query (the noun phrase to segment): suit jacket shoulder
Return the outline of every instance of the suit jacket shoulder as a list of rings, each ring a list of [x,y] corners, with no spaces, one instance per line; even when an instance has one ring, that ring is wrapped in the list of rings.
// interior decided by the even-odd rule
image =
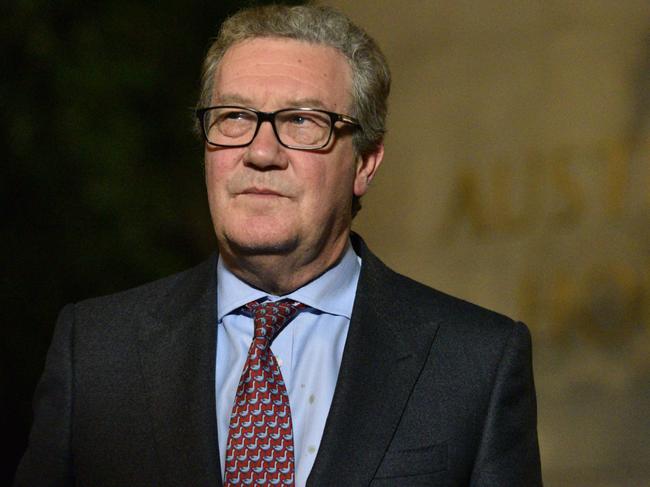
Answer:
[[[214,280],[217,259],[216,254],[192,268],[113,294],[87,299],[74,304],[75,312],[82,316],[87,314],[97,317],[105,314],[112,320],[127,323],[144,315],[159,312],[163,313],[179,306],[185,308],[203,298],[206,292],[215,289]]]
[[[207,261],[189,270],[122,292],[66,306],[59,317],[42,376],[34,396],[34,422],[28,448],[17,471],[15,486],[130,485],[217,485],[218,467],[214,390],[215,336],[215,255]]]
[[[507,340],[509,335],[519,325],[507,316],[445,293],[396,272],[388,267],[370,251],[359,237],[355,236],[353,241],[356,249],[362,258],[364,268],[362,281],[359,287],[358,293],[373,293],[372,299],[377,307],[391,309],[393,313],[411,316],[411,323],[405,325],[416,334],[419,327],[434,325],[436,329],[443,324],[446,333],[457,334],[459,338],[469,339],[472,337],[481,341],[491,341],[499,336],[503,340]],[[401,330],[400,334],[405,334],[406,330]]]
[[[541,485],[536,426],[536,409],[529,333],[526,327],[505,316],[438,291],[392,271],[370,252],[359,237],[353,235],[353,244],[362,261],[361,275],[337,386],[321,445],[308,485],[386,485],[520,486],[532,487]]]

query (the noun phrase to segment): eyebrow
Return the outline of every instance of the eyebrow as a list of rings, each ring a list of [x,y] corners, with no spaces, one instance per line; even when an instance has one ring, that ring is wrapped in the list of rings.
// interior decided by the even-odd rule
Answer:
[[[247,107],[255,108],[251,99],[237,94],[227,94],[219,95],[213,103],[219,105],[235,104]],[[284,108],[311,108],[328,109],[321,100],[315,98],[306,97],[302,98],[296,98],[289,101]]]

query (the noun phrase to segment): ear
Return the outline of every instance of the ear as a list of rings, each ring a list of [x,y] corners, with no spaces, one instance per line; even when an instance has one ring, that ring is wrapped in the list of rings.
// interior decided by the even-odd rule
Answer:
[[[384,153],[384,145],[382,141],[373,152],[364,156],[359,155],[357,158],[355,173],[354,188],[354,195],[358,197],[362,196],[367,192],[371,181],[374,177],[383,159]]]

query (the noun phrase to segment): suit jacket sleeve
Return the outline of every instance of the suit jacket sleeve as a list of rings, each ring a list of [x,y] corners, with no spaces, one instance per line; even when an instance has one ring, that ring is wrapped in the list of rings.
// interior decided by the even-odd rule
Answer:
[[[471,487],[498,487],[502,486],[515,487],[534,487],[542,485],[536,423],[536,403],[532,367],[531,338],[528,330],[523,324],[517,323],[513,329],[502,355],[495,378],[478,452],[472,475]]]
[[[71,456],[70,452],[71,430],[72,390],[73,386],[71,337],[74,324],[74,306],[68,305],[60,313],[46,361],[45,368],[34,394],[34,419],[27,449],[18,468],[15,479],[15,487],[45,487],[50,486],[65,487],[73,484],[71,469]]]

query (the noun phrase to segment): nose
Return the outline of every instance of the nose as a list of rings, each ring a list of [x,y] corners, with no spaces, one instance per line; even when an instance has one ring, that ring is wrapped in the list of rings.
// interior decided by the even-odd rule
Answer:
[[[255,137],[249,146],[247,146],[244,156],[244,163],[249,166],[262,170],[277,169],[284,169],[287,165],[287,161],[282,147],[277,139],[272,126],[270,122],[265,121],[260,124],[259,129]]]

